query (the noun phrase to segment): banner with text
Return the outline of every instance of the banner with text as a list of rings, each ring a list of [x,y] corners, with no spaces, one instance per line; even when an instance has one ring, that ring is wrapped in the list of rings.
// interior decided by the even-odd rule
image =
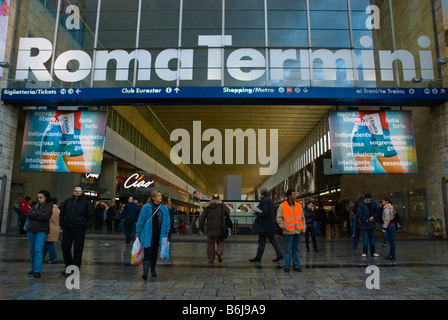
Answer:
[[[28,112],[26,119],[22,149],[21,164],[21,171],[48,172],[100,173],[104,147],[107,112],[99,111],[71,111],[49,110],[36,111]]]
[[[329,118],[333,174],[379,173],[417,173],[418,169],[413,123],[411,111],[392,111],[388,110],[372,111],[350,110],[346,111],[330,111]]]

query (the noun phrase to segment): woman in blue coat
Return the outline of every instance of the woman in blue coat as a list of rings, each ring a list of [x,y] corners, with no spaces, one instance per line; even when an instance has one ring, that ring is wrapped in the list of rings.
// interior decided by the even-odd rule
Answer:
[[[150,202],[144,205],[141,210],[137,223],[136,232],[136,237],[138,237],[142,247],[144,248],[143,274],[141,279],[147,280],[149,268],[151,268],[151,278],[152,280],[157,277],[155,270],[158,254],[159,246],[163,238],[167,238],[170,228],[170,220],[168,208],[162,204],[162,195],[160,191],[152,190],[150,198]]]

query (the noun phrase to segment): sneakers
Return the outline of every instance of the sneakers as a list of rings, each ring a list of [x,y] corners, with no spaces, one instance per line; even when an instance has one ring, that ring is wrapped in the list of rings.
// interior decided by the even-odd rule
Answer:
[[[373,253],[372,256],[375,257],[379,257],[379,254],[375,253]]]
[[[56,260],[50,260],[49,259],[48,264],[54,264],[58,261]]]
[[[283,260],[284,257],[282,256],[278,257],[277,258],[272,260],[273,262],[277,262]]]
[[[261,262],[261,259],[255,258],[253,258],[248,260],[251,262]]]
[[[395,260],[395,257],[391,256],[386,256],[385,259],[388,260]]]
[[[364,252],[362,255],[362,258],[366,258],[367,256]]]

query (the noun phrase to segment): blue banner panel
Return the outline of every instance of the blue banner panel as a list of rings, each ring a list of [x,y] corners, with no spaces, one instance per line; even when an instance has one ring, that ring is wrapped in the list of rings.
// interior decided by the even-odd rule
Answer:
[[[34,88],[18,89],[2,89],[2,99],[7,104],[19,106],[62,106],[117,105],[152,104],[156,103],[163,104],[246,104],[254,105],[259,104],[263,105],[274,104],[307,105],[364,105],[379,106],[383,105],[394,106],[432,106],[441,104],[448,99],[448,89],[444,88],[345,88],[323,87],[175,87],[127,87],[123,88],[70,88],[38,89]]]

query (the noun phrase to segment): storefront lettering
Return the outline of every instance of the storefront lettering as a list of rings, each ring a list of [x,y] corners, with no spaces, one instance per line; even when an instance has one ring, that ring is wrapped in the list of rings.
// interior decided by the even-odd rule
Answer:
[[[132,175],[125,181],[124,186],[124,188],[128,189],[129,188],[147,188],[151,186],[154,182],[154,180],[153,179],[149,180],[143,180],[144,175],[141,175],[141,176],[137,173],[136,173]]]

